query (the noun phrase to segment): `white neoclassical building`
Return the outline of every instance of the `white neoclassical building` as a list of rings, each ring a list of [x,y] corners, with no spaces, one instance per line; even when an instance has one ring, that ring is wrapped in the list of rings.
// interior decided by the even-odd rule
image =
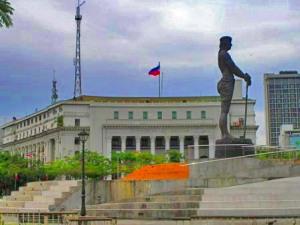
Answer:
[[[82,96],[78,98],[58,102],[30,115],[16,119],[1,126],[2,143],[0,149],[22,154],[23,156],[47,162],[73,154],[81,149],[77,133],[86,128],[90,135],[87,145],[88,149],[98,152],[110,157],[112,151],[149,151],[154,154],[162,153],[170,149],[176,149],[192,158],[209,157],[214,157],[214,146],[216,139],[220,138],[218,123],[220,111],[220,97],[216,96],[182,97],[116,97]],[[243,133],[243,121],[245,106],[245,100],[242,96],[242,81],[237,80],[228,121],[231,133],[239,138]],[[247,135],[255,144],[257,127],[255,121],[254,100],[248,100]],[[193,145],[192,149],[187,146]]]

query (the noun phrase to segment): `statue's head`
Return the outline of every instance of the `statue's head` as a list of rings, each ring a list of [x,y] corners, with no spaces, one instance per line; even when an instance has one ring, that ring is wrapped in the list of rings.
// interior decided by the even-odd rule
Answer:
[[[220,38],[220,43],[219,48],[222,49],[226,50],[230,50],[232,46],[232,42],[231,44],[232,38],[229,36],[224,36]]]

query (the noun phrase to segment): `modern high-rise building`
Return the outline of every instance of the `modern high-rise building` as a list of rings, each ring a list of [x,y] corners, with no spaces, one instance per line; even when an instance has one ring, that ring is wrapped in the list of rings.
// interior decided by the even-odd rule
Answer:
[[[264,76],[265,105],[266,132],[267,136],[267,145],[277,146],[279,144],[280,126],[286,124],[293,124],[294,128],[300,128],[300,74],[296,71],[280,71],[279,74],[270,73],[266,73]]]

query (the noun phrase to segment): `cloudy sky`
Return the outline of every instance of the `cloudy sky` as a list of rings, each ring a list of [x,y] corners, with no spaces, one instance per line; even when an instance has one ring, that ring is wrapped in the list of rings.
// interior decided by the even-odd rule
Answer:
[[[263,74],[267,72],[278,72],[282,70],[299,70],[300,38],[300,0],[131,0],[87,0],[81,11],[83,16],[82,25],[82,65],[83,93],[87,95],[116,96],[157,96],[158,79],[147,76],[148,70],[160,61],[164,77],[163,96],[184,96],[217,95],[216,84],[220,77],[217,62],[218,40],[221,35],[231,35],[233,39],[233,48],[230,53],[238,66],[252,76],[253,84],[249,91],[249,96],[257,100],[256,110],[258,123],[261,127],[257,136],[259,143],[264,143],[264,113],[263,90]],[[55,69],[60,100],[73,97],[74,75],[73,57],[75,53],[75,23],[74,19],[76,0],[10,0],[15,9],[14,26],[9,29],[2,28],[0,38],[1,64],[0,81],[0,122],[2,123],[14,116],[20,117],[32,113],[36,108],[40,109],[50,104],[51,82]]]

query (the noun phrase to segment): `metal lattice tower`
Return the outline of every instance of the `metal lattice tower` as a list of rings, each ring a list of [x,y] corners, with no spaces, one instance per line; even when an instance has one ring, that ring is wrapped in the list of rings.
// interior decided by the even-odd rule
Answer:
[[[80,26],[82,17],[80,14],[80,8],[85,2],[84,0],[81,4],[80,1],[81,0],[78,0],[78,6],[77,4],[75,19],[77,24],[76,41],[76,54],[74,59],[75,73],[74,93],[74,95],[73,97],[75,98],[82,95],[81,78],[81,67],[80,48]]]
[[[54,76],[53,74],[52,88],[52,92],[51,101],[52,104],[56,103],[56,102],[58,98],[57,89],[57,85],[56,87],[57,82],[55,78],[55,69],[53,72]]]

